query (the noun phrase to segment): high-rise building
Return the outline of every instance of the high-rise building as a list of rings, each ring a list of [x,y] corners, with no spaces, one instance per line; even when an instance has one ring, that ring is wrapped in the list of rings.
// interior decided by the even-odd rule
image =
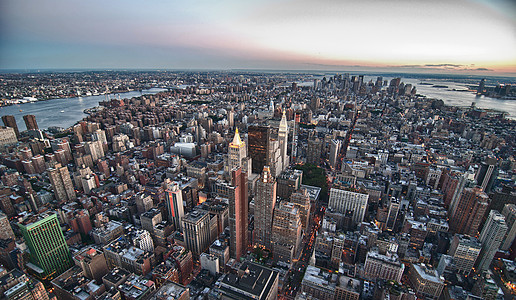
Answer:
[[[18,137],[19,139],[20,135],[16,121],[14,116],[10,115],[4,115],[3,117],[2,115],[2,120],[5,126],[8,127],[13,128],[14,131],[17,139]]]
[[[302,226],[298,209],[296,207],[293,203],[282,201],[280,205],[275,207],[274,212],[274,216],[272,228],[272,243],[274,258],[276,262],[281,261],[288,264],[291,264],[300,246],[302,235]]]
[[[439,275],[436,270],[430,269],[421,263],[421,265],[413,264],[410,268],[408,276],[409,281],[410,285],[414,290],[417,296],[423,299],[439,299],[445,285],[444,278]]]
[[[257,183],[257,192],[254,200],[255,204],[254,215],[254,225],[255,239],[254,244],[258,244],[263,246],[268,249],[271,249],[271,237],[273,214],[276,201],[276,187],[277,183],[271,174],[268,166],[264,166],[264,168],[260,178]]]
[[[278,138],[282,163],[282,170],[284,170],[288,167],[289,163],[289,158],[287,154],[288,144],[288,126],[285,113],[285,110],[283,110],[282,117],[279,125],[278,134]]]
[[[148,252],[153,252],[154,250],[154,244],[151,235],[148,230],[140,229],[136,231],[132,237],[133,245],[138,248],[144,250]]]
[[[308,233],[309,227],[310,212],[311,210],[310,195],[307,189],[303,188],[291,194],[290,201],[299,211],[303,231]]]
[[[366,278],[377,279],[394,280],[400,282],[405,268],[404,264],[399,261],[398,256],[394,254],[390,256],[380,254],[374,251],[367,252],[367,254],[364,266],[364,270]]]
[[[8,216],[1,211],[0,212],[0,239],[7,239],[11,238],[14,239],[14,234],[9,222]]]
[[[308,146],[306,156],[306,161],[308,164],[319,165],[321,157],[322,147],[322,141],[316,137],[315,138],[309,139],[308,142]]]
[[[486,192],[490,192],[493,184],[498,174],[497,159],[493,157],[487,157],[484,163],[481,164],[481,166],[477,172],[475,179],[480,187],[481,186],[482,190]]]
[[[471,237],[459,234],[455,234],[452,240],[448,254],[453,258],[453,262],[455,266],[456,272],[468,276],[472,269],[482,248],[482,244],[475,237]]]
[[[502,214],[505,218],[506,224],[508,226],[508,230],[500,249],[505,251],[510,249],[516,237],[516,205],[514,204],[506,204],[503,209]]]
[[[184,215],[184,208],[182,196],[182,192],[177,182],[172,182],[174,183],[168,185],[165,195],[166,195],[166,205],[168,212],[168,220],[174,224],[176,230],[182,231],[181,225],[181,221]]]
[[[453,214],[451,215],[449,223],[450,227],[450,231],[457,233],[466,234],[472,236],[476,236],[478,232],[478,229],[488,205],[489,199],[485,192],[483,192],[478,186],[473,188],[465,188],[457,202]]]
[[[71,267],[72,263],[70,252],[62,231],[56,214],[41,214],[36,216],[30,216],[18,225],[30,252],[29,258],[30,262],[27,266],[36,274],[41,278],[53,278]]]
[[[276,177],[277,183],[277,196],[283,199],[289,199],[293,193],[299,189],[302,182],[303,171],[295,169],[289,169],[284,170],[279,176]]]
[[[27,130],[38,130],[39,128],[36,119],[37,118],[33,115],[24,115],[23,118],[27,128]]]
[[[65,202],[75,200],[76,196],[75,192],[67,166],[61,166],[60,164],[56,164],[54,168],[48,169],[48,175],[53,188],[56,199],[60,202]]]
[[[363,192],[347,190],[343,188],[337,186],[330,189],[329,203],[328,208],[340,213],[345,214],[352,213],[352,221],[354,224],[358,224],[362,222],[364,218],[367,207],[369,195],[367,193]]]
[[[338,161],[338,157],[341,145],[341,142],[338,140],[332,139],[330,143],[329,163],[332,168],[335,169],[337,165]]]
[[[479,256],[477,263],[477,270],[480,271],[488,270],[490,265],[504,238],[507,231],[507,227],[504,216],[495,210],[490,211],[488,219],[483,228],[481,232],[479,240],[482,244],[482,249]]]
[[[229,213],[230,235],[230,256],[235,259],[239,260],[242,255],[244,255],[248,247],[248,189],[247,185],[248,181],[247,177],[247,173],[243,172],[241,168],[231,171],[231,185],[229,188]]]
[[[194,255],[198,257],[201,253],[208,249],[210,245],[210,218],[208,213],[204,211],[200,210],[195,210],[185,215],[182,219],[182,224],[184,236],[184,240],[186,248],[190,250]]]
[[[227,171],[230,172],[238,168],[242,168],[243,171],[247,173],[250,168],[247,156],[247,150],[246,143],[241,140],[238,130],[236,127],[235,134],[233,140],[229,145],[228,150],[228,159],[227,163],[228,169]]]
[[[256,174],[260,174],[267,162],[268,154],[268,145],[271,134],[271,128],[267,126],[250,125],[248,129],[249,157],[251,158],[252,166],[251,171]]]

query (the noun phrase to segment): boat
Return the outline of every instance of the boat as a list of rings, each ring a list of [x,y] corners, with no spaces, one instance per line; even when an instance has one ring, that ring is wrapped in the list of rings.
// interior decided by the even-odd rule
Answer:
[[[21,109],[18,111],[22,112],[24,110]]]
[[[62,113],[64,113],[64,110],[59,111]]]

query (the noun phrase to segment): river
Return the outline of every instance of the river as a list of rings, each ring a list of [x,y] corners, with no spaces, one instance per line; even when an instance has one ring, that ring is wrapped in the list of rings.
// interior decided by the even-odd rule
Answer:
[[[46,129],[52,126],[56,126],[64,128],[68,128],[88,115],[83,112],[86,109],[98,106],[99,102],[106,100],[106,95],[100,95],[96,96],[92,96],[69,98],[53,99],[3,107],[0,107],[0,116],[7,115],[14,115],[20,132],[27,129],[22,116],[29,114],[35,115],[39,129]],[[160,88],[152,88],[147,90],[127,92],[118,94],[110,94],[111,99],[120,96],[122,99],[135,97],[147,94],[154,94],[165,90]]]

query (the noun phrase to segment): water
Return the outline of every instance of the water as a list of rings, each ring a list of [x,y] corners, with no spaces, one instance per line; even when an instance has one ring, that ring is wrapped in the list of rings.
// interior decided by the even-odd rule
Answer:
[[[101,95],[97,96],[93,96],[69,98],[55,99],[30,103],[0,107],[0,116],[7,115],[14,115],[20,132],[27,129],[22,116],[29,114],[35,115],[38,125],[40,129],[46,129],[52,126],[67,128],[73,125],[87,116],[83,111],[86,109],[98,106],[98,103],[106,100],[106,95]],[[135,91],[117,94],[110,94],[111,98],[120,96],[121,99],[135,97],[147,94],[155,94],[165,89],[151,88],[141,92]]]
[[[402,82],[411,84],[417,88],[417,93],[429,97],[443,100],[446,105],[457,106],[469,106],[474,102],[477,108],[492,109],[507,112],[510,119],[516,119],[516,100],[506,100],[482,96],[477,97],[474,92],[466,91],[469,85],[462,83],[448,81],[430,80],[423,80],[408,78],[402,78]],[[447,88],[433,87],[432,85],[439,85],[447,86]],[[430,83],[431,85],[424,85],[420,84],[421,82]],[[456,88],[456,91],[451,90]]]

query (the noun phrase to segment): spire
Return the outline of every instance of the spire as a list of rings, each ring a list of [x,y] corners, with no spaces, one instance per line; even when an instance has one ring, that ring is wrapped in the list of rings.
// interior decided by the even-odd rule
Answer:
[[[286,118],[286,113],[284,108],[283,111],[282,116],[279,127],[279,131],[284,131],[285,133],[288,129],[288,126]]]
[[[236,146],[240,146],[242,143],[238,130],[238,128],[236,128],[234,138],[232,142],[232,145]]]
[[[270,182],[271,178],[269,177],[271,177],[270,170],[269,166],[264,166],[262,174],[262,178],[264,183]]]

